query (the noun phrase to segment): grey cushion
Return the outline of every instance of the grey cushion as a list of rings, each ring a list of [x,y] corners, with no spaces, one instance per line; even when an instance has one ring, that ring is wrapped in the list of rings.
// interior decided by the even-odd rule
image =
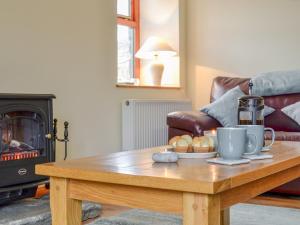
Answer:
[[[298,103],[295,103],[291,105],[284,107],[286,108],[281,109],[282,112],[296,122],[300,125],[300,102],[296,102]]]
[[[237,125],[238,123],[238,98],[239,98],[245,95],[241,90],[239,86],[238,86],[226,92],[222,97],[221,97],[214,102],[208,105],[201,108],[201,111],[205,113],[219,121],[224,127],[233,127]],[[265,117],[269,115],[275,111],[276,110],[270,107],[266,106],[265,105],[264,114]]]
[[[275,111],[275,109],[266,105],[264,107],[264,117],[265,117],[271,114]]]
[[[238,86],[227,92],[217,100],[210,104],[201,108],[201,111],[209,115],[217,120],[225,127],[232,127],[237,125],[237,116],[238,102],[238,98],[239,98],[245,95]]]
[[[300,93],[300,70],[297,70],[293,71],[281,71],[265,73],[261,74],[257,76],[252,79],[253,85],[253,93],[254,95],[263,96],[269,96],[285,94]]]

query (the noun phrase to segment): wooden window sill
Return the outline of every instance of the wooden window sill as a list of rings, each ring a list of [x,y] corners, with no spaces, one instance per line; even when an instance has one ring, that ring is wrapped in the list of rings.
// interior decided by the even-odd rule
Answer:
[[[178,90],[182,88],[181,87],[175,86],[161,86],[145,85],[135,85],[131,84],[133,85],[129,84],[116,84],[116,87],[125,88],[139,88],[154,89],[174,89]]]

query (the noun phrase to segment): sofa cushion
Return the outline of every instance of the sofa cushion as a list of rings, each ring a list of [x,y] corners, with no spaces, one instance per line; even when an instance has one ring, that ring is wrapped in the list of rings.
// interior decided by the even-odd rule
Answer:
[[[254,95],[265,96],[271,96],[284,94],[299,93],[300,93],[300,70],[297,70],[293,71],[280,71],[264,73],[260,74],[252,79],[253,85],[253,93]]]
[[[291,94],[272,96],[264,97],[265,105],[274,108],[276,111],[269,116],[265,118],[265,125],[272,128],[277,131],[296,132],[300,132],[300,126],[296,122],[292,120],[284,114],[281,110],[282,108],[300,101],[300,93],[294,93],[296,94]],[[211,102],[212,102],[221,97],[225,93],[229,90],[239,85],[241,89],[244,93],[248,93],[248,86],[249,78],[243,78],[221,77],[216,77],[213,82],[212,86],[211,95]]]
[[[264,117],[266,117],[270,115],[274,112],[275,112],[275,109],[266,105],[264,107]]]
[[[298,125],[300,125],[300,102],[297,102],[297,103],[290,105],[280,110],[282,111],[282,112],[294,121],[297,122]]]
[[[226,92],[223,96],[222,96],[218,99],[210,104],[205,106],[200,110],[205,113],[206,113],[217,120],[225,127],[232,127],[237,125],[238,123],[238,111],[237,113],[238,107],[238,99],[243,96],[245,95],[238,86]]]
[[[299,101],[300,101],[300,93],[298,94],[292,94],[276,96],[269,97],[265,97],[265,104],[272,107],[276,109],[274,113],[273,113],[265,119],[265,125],[272,128],[277,131],[296,132],[300,132],[300,128],[299,124],[290,118],[283,112],[280,110],[282,109]]]
[[[206,113],[217,120],[225,127],[232,127],[237,125],[238,123],[238,99],[243,96],[245,95],[245,93],[241,91],[240,87],[238,86],[234,88],[225,93],[225,94],[215,101],[208,105],[203,107],[201,110],[202,112]],[[265,117],[271,114],[276,110],[272,108],[265,105],[264,114]]]

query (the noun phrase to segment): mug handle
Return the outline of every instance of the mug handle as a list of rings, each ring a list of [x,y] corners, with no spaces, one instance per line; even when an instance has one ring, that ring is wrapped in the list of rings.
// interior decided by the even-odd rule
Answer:
[[[251,135],[255,137],[255,144],[256,142],[254,150],[252,152],[248,153],[249,152],[243,154],[246,155],[252,155],[256,153],[256,150],[258,146],[258,140],[256,135],[254,134],[247,134],[250,136]]]
[[[264,131],[271,131],[272,133],[272,138],[271,142],[268,146],[264,146],[262,150],[265,151],[269,151],[270,150],[272,145],[274,144],[275,140],[275,133],[274,129],[270,128],[265,128]]]

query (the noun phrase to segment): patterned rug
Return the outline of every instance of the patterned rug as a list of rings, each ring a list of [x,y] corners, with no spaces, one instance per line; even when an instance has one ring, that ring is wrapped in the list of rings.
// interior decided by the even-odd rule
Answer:
[[[260,206],[256,205],[240,204],[231,208],[231,225],[300,225],[300,210],[276,207]],[[107,218],[98,219],[89,225],[182,225],[182,220],[180,216],[152,212],[143,210],[134,209],[129,211],[122,213],[120,215]]]
[[[263,206],[243,204],[240,204],[231,208],[231,225],[300,225],[300,210],[276,207]],[[15,202],[9,205],[0,207],[0,225],[51,225],[51,218],[49,206],[49,197],[46,196],[40,199],[28,199]],[[182,220],[180,216],[176,215],[158,213],[144,210],[134,209],[115,216],[106,218],[99,218],[89,224],[90,225],[182,225]],[[87,202],[83,202],[83,221],[97,217],[98,217],[101,210],[101,206],[97,204]]]
[[[32,198],[14,202],[8,205],[2,206],[0,208],[0,225],[51,225],[51,216],[49,204],[49,196],[47,195],[39,199],[34,199]],[[98,217],[100,213],[101,209],[101,205],[88,202],[84,202],[82,207],[83,213],[82,219],[83,221],[94,218]]]

